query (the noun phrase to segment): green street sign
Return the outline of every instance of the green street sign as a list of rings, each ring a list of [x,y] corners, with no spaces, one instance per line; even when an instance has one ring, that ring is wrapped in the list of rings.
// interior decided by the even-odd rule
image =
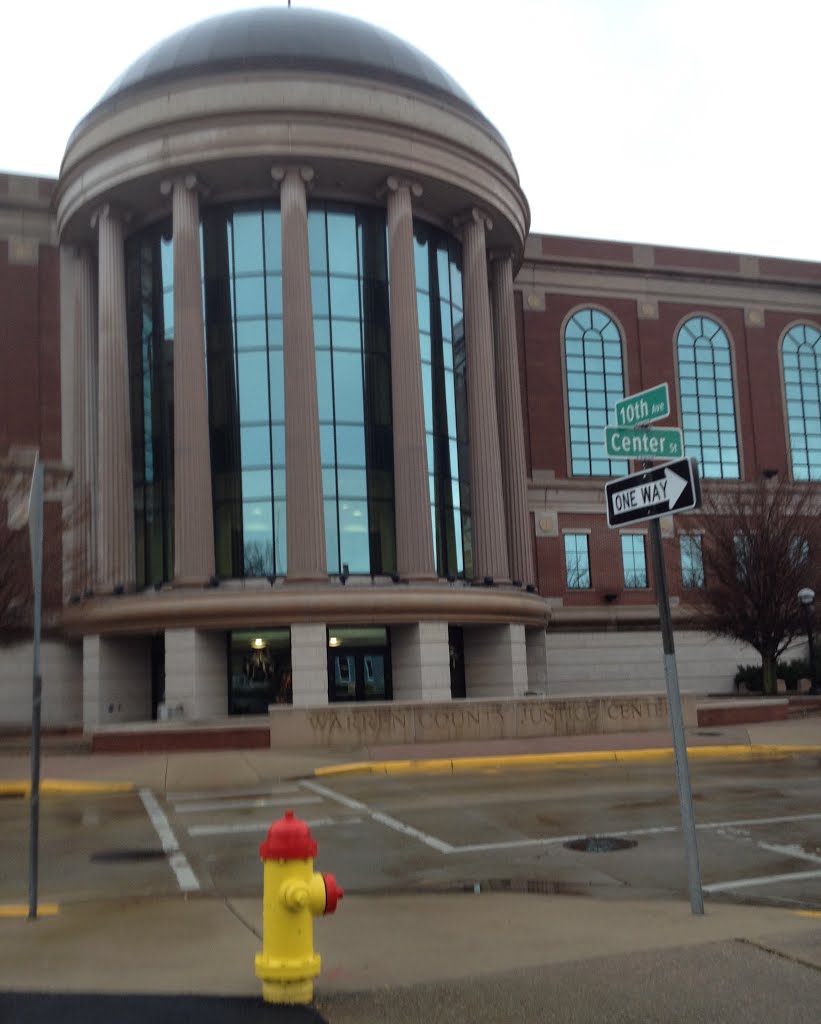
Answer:
[[[632,428],[612,426],[606,426],[604,430],[606,454],[613,458],[675,459],[683,456],[683,440],[682,431],[677,428]]]
[[[634,426],[666,418],[670,414],[669,393],[667,382],[625,398],[615,403],[615,413],[618,427]]]

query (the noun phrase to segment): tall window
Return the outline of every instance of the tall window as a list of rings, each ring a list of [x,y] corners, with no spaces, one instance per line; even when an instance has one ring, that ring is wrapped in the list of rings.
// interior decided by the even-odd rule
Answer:
[[[604,428],[615,402],[624,397],[624,384],[621,335],[615,323],[606,313],[594,308],[580,309],[571,316],[565,328],[564,340],[571,462],[571,474],[580,476],[625,474],[627,470],[627,460],[610,460],[605,457]]]
[[[645,548],[645,539],[643,535],[633,534],[621,534],[621,540],[624,586],[628,589],[640,589],[648,587]]]
[[[680,547],[682,583],[685,588],[700,588],[705,586],[702,546],[702,536],[698,534],[684,534],[680,535]]]
[[[439,576],[472,576],[470,469],[465,372],[465,344],[460,247],[453,239],[427,224],[414,222],[414,249],[430,500],[436,570]]]
[[[218,576],[248,576],[283,575],[287,572],[286,555],[284,415],[282,320],[281,232],[279,210],[273,206],[207,210],[202,217],[203,284],[208,378],[216,564]]]
[[[679,330],[677,344],[681,415],[686,455],[698,458],[700,474],[705,478],[738,479],[740,475],[732,372],[728,338],[723,329],[709,317],[697,316],[689,319]]]
[[[173,247],[169,234],[155,233],[129,242],[127,249],[127,302],[128,348],[135,518],[136,582],[139,588],[171,580],[173,573]]]
[[[564,538],[566,577],[566,584],[568,589],[589,589],[591,585],[589,550],[589,539],[587,534],[567,533]]]
[[[324,503],[328,572],[333,573],[375,574],[395,572],[395,545],[391,390],[386,229],[383,209],[352,208],[318,203],[311,206],[308,219]]]
[[[809,324],[799,324],[792,327],[785,336],[782,343],[782,356],[792,473],[794,480],[821,480],[821,331]]]

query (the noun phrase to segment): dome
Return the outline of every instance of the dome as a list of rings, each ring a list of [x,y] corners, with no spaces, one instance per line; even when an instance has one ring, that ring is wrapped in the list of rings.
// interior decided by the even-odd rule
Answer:
[[[407,86],[482,116],[471,99],[443,69],[414,47],[385,30],[350,17],[320,10],[268,7],[221,14],[181,30],[154,46],[120,75],[103,96],[96,109],[144,88],[202,75],[226,72],[288,69],[302,71],[347,73]]]

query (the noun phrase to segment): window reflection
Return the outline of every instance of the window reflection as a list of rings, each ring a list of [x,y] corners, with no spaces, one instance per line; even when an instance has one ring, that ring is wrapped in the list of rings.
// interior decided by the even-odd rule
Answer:
[[[422,380],[435,562],[438,575],[472,576],[469,451],[465,377],[465,344],[463,312],[461,302],[461,248],[452,238],[424,223],[414,222],[414,249],[422,367]]]
[[[282,352],[281,242],[279,210],[271,208],[208,209],[202,220],[206,343],[207,347],[217,574],[223,576],[259,576],[282,575],[287,571],[284,505],[284,394]]]
[[[800,480],[821,480],[821,334],[815,326],[808,324],[799,324],[792,327],[784,337],[782,345],[782,358],[793,479]]]
[[[136,582],[138,587],[167,582],[173,574],[173,339],[173,246],[165,225],[162,231],[130,240],[127,247],[127,316],[132,455],[135,515]]]
[[[624,586],[628,589],[648,588],[644,535],[630,534],[622,534],[621,540]]]
[[[328,572],[336,575],[346,563],[352,574],[378,574],[395,572],[395,534],[393,504],[393,465],[386,236],[384,210],[341,208],[330,204],[315,204],[309,211],[309,260],[312,272],[312,290]]]
[[[738,479],[740,475],[729,344],[726,332],[709,317],[692,317],[678,331],[677,348],[682,426],[685,433],[685,449],[688,455],[699,459],[701,475],[706,478]]]
[[[564,334],[565,373],[570,439],[570,462],[572,475],[619,475],[627,472],[627,460],[610,460],[605,457],[603,429],[607,422],[608,413],[624,395],[624,390],[621,335],[615,323],[606,313],[594,308],[585,308],[574,313],[567,322]]]

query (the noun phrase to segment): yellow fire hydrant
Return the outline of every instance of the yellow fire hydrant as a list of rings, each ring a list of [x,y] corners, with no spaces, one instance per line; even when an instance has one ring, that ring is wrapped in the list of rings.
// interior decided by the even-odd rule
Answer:
[[[273,822],[259,850],[263,864],[263,950],[255,957],[255,974],[262,980],[263,1000],[283,1004],[307,1004],[313,999],[313,980],[320,972],[321,958],[313,949],[312,918],[333,913],[344,893],[332,875],[315,873],[312,865],[318,848],[306,823],[294,817],[293,810],[287,810],[284,818]]]

